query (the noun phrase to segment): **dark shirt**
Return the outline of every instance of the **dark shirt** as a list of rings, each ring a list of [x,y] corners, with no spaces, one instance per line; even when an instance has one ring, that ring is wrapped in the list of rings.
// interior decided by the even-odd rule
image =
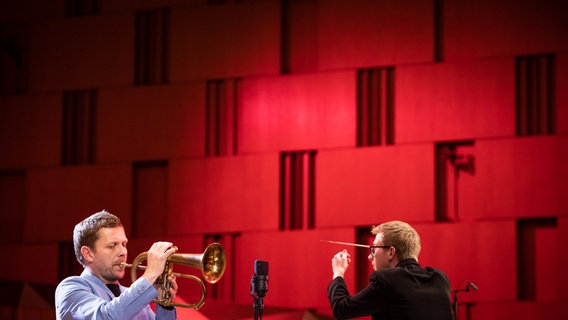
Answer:
[[[332,280],[328,288],[328,296],[334,317],[338,319],[345,319],[372,315],[372,320],[452,320],[452,308],[450,298],[451,292],[448,277],[441,271],[430,267],[422,268],[415,259],[407,259],[399,262],[395,268],[375,271],[370,275],[370,283],[362,290],[353,296],[350,296],[343,278],[339,276]]]

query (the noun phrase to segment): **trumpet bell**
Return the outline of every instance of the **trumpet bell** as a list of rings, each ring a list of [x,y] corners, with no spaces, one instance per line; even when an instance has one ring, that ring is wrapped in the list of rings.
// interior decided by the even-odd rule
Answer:
[[[190,266],[202,270],[202,276],[206,282],[213,284],[219,281],[222,277],[225,271],[226,265],[226,257],[224,249],[219,243],[211,243],[202,254],[176,253],[172,254],[168,259],[170,262],[182,265]]]

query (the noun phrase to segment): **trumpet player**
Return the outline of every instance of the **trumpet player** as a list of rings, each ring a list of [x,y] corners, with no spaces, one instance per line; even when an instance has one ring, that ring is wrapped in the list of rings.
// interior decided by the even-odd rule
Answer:
[[[138,279],[128,288],[119,284],[119,280],[125,276],[125,270],[123,264],[127,259],[127,240],[120,218],[104,210],[92,215],[77,224],[74,229],[73,236],[74,251],[77,259],[84,269],[80,276],[71,276],[60,282],[56,289],[55,296],[56,316],[58,320],[77,319],[177,319],[176,308],[157,305],[155,314],[149,304],[154,299],[161,293],[162,288],[154,283],[162,274],[168,257],[177,250],[170,242],[155,242],[148,251],[147,267],[142,276]],[[177,291],[177,284],[174,275],[168,278],[171,284],[170,293],[174,298]]]

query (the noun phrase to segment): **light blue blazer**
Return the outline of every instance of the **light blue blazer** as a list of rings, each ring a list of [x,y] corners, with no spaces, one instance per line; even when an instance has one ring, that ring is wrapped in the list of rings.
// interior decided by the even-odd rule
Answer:
[[[159,293],[149,281],[142,277],[138,278],[129,288],[120,285],[121,295],[117,298],[111,291],[99,278],[92,274],[86,267],[80,276],[72,276],[65,279],[57,286],[55,293],[56,316],[58,320],[84,319],[101,320],[105,319],[120,320],[165,320],[177,318],[176,309],[168,310],[158,305],[155,314],[149,304]]]

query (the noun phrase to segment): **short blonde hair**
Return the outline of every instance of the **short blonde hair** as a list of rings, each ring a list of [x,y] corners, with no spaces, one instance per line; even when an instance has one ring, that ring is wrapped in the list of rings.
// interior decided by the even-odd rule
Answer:
[[[378,226],[372,226],[371,232],[373,235],[382,234],[384,245],[392,246],[395,248],[400,260],[411,258],[418,260],[418,256],[420,252],[421,248],[420,238],[416,230],[407,223],[395,220],[381,224]]]

